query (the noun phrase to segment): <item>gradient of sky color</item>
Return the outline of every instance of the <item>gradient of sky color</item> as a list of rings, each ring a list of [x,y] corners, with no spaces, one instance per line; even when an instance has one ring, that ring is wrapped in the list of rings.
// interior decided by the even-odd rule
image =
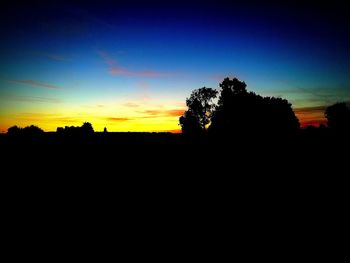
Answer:
[[[247,83],[248,89],[262,95],[279,96],[289,100],[303,125],[324,123],[323,112],[326,106],[338,101],[350,101],[350,34],[348,8],[335,2],[324,4],[253,2],[193,1],[97,1],[93,3],[86,1],[12,1],[1,8],[0,79],[0,132],[13,125],[25,126],[35,124],[47,131],[54,131],[59,126],[81,125],[85,121],[91,122],[96,131],[101,131],[105,126],[110,131],[179,131],[178,118],[185,109],[185,101],[193,89],[205,86],[215,88],[227,76],[240,78]]]

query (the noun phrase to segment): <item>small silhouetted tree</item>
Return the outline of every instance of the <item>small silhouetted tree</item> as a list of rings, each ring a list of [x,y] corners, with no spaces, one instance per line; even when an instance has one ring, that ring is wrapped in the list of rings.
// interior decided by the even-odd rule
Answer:
[[[82,133],[87,135],[89,134],[93,134],[94,132],[93,128],[91,123],[87,122],[84,122],[82,126],[81,125],[81,129]]]
[[[62,127],[57,127],[56,132],[56,133],[61,134],[65,133],[64,132],[64,128]]]
[[[211,116],[215,105],[213,101],[216,97],[218,92],[214,89],[203,87],[204,88],[197,89],[192,92],[190,97],[186,99],[186,104],[188,108],[184,115],[180,117],[179,122],[182,128],[183,133],[187,133],[192,131],[192,133],[196,133],[202,131],[202,132],[206,130],[206,126],[210,123]]]
[[[38,135],[44,133],[44,131],[40,128],[39,127],[34,125],[29,125],[31,126],[28,126],[24,128],[23,129],[23,133],[27,135]]]
[[[9,128],[8,127],[7,134],[11,136],[16,136],[20,134],[21,130],[21,128],[19,128],[19,127],[15,125],[16,126],[13,126]]]
[[[350,130],[350,111],[349,107],[347,107],[346,103],[342,102],[344,103],[336,103],[326,108],[325,112],[325,116],[327,119],[328,123],[328,127],[334,131],[339,132],[349,132]]]
[[[43,134],[44,132],[42,129],[37,126],[33,125],[29,125],[31,126],[26,126],[25,128],[21,128],[17,126],[13,126],[8,129],[8,134],[11,135],[22,135],[31,137],[33,136],[37,136]]]
[[[193,115],[191,111],[186,111],[183,116],[182,115],[179,119],[179,122],[182,128],[182,133],[187,136],[194,137],[199,136],[202,132],[202,128],[200,125],[200,123],[197,117]]]

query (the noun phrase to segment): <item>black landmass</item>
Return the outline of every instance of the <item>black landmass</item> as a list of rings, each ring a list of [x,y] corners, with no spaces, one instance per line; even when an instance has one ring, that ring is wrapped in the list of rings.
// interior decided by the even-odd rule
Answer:
[[[25,198],[38,195],[38,202],[59,198],[76,200],[80,198],[85,205],[87,198],[93,196],[104,206],[117,198],[122,203],[129,203],[129,209],[140,204],[144,207],[156,203],[163,207],[181,204],[185,208],[189,210],[208,205],[215,208],[232,210],[234,205],[242,205],[243,209],[273,207],[278,212],[286,207],[297,206],[305,210],[333,206],[339,207],[345,201],[348,190],[350,135],[349,137],[350,110],[346,103],[337,103],[328,107],[325,112],[328,122],[327,126],[301,128],[289,102],[278,98],[262,97],[245,89],[245,83],[235,79],[225,79],[221,85],[222,89],[217,106],[210,103],[211,99],[218,93],[206,88],[195,91],[187,101],[188,110],[179,119],[182,130],[182,134],[162,133],[110,132],[95,132],[91,124],[86,122],[80,127],[59,127],[56,132],[46,132],[34,125],[23,128],[15,126],[8,129],[8,133],[0,135],[2,178],[10,200],[20,197],[19,202],[25,202]],[[93,204],[94,199],[88,199]]]

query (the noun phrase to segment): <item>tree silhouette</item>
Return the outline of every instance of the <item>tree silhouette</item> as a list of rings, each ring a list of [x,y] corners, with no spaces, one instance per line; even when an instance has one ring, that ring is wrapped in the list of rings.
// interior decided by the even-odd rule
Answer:
[[[252,92],[247,92],[245,82],[241,81],[236,78],[230,79],[226,77],[220,85],[221,92],[217,106],[211,121],[210,132],[228,135],[234,133],[244,135],[275,135],[273,136],[289,134],[297,131],[300,126],[299,122],[293,111],[290,103],[285,99],[270,97],[263,97]]]
[[[203,87],[204,88],[197,89],[192,92],[190,98],[186,98],[186,104],[188,108],[184,115],[180,117],[179,122],[182,128],[183,133],[187,133],[192,130],[194,134],[206,130],[206,126],[210,123],[211,116],[215,105],[213,101],[216,97],[218,92],[214,89]]]
[[[87,122],[84,122],[82,126],[81,125],[81,129],[82,133],[87,135],[89,134],[93,134],[94,132],[93,128],[91,123]]]
[[[65,126],[64,128],[60,127],[58,127],[56,132],[61,135],[71,137],[71,138],[90,137],[92,134],[93,136],[94,130],[92,124],[88,122],[84,122],[81,127],[75,126]]]
[[[225,78],[222,83],[218,84],[221,88],[221,92],[218,104],[220,106],[228,105],[234,97],[235,95],[235,97],[248,94],[247,93],[246,86],[247,86],[245,82],[241,81],[236,78],[231,79],[227,78]]]
[[[16,136],[20,134],[21,132],[21,128],[19,128],[19,127],[15,125],[16,126],[13,126],[9,128],[8,127],[7,134],[11,136]]]
[[[31,137],[34,136],[40,135],[44,133],[44,131],[40,128],[39,127],[34,125],[29,125],[31,126],[26,126],[25,128],[21,128],[17,126],[13,126],[8,129],[7,133],[12,136],[12,135],[16,136],[19,135],[23,135]]]
[[[40,128],[39,127],[34,125],[29,125],[31,126],[28,126],[24,128],[23,129],[23,133],[29,135],[36,135],[44,133],[44,131]]]
[[[201,125],[200,127],[200,122],[197,117],[189,110],[184,113],[184,116],[182,116],[179,118],[179,122],[182,128],[182,133],[187,136],[194,137],[199,136],[202,132],[203,131]]]
[[[337,132],[349,132],[350,130],[350,109],[344,102],[342,103],[336,103],[328,107],[325,111],[325,116],[327,119],[329,128]]]

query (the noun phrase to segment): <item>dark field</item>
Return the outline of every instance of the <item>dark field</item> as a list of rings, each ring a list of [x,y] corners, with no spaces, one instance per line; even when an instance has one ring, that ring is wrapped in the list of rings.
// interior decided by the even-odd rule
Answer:
[[[21,224],[21,217],[27,222],[32,222],[30,216],[46,215],[60,222],[62,215],[80,218],[78,224],[84,224],[83,215],[92,220],[102,217],[110,224],[110,220],[122,220],[123,224],[134,225],[136,229],[142,224],[163,224],[169,221],[199,225],[201,218],[230,221],[237,220],[243,225],[251,225],[248,229],[263,229],[267,226],[276,230],[282,227],[291,235],[298,235],[299,231],[306,231],[316,238],[328,233],[318,230],[328,222],[342,222],[348,197],[349,157],[349,141],[327,134],[311,135],[305,132],[294,137],[282,138],[249,139],[244,137],[236,141],[202,139],[194,141],[177,134],[141,133],[95,133],[89,138],[64,138],[54,133],[46,133],[36,138],[11,138],[5,135],[0,136],[4,204],[8,207],[9,215],[16,215],[12,221]]]

